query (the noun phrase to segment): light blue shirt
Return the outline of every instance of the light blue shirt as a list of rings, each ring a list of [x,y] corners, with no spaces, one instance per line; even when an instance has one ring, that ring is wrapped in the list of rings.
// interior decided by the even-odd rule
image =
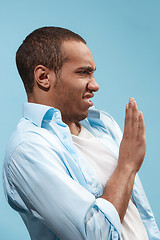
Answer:
[[[113,205],[107,200],[100,198],[103,192],[102,186],[95,172],[88,162],[79,155],[76,151],[68,126],[62,122],[60,112],[56,109],[47,106],[31,103],[24,103],[24,114],[11,138],[7,148],[5,159],[3,176],[5,193],[10,206],[19,212],[28,230],[32,240],[80,240],[84,239],[91,240],[122,239],[121,234],[121,223],[118,213]],[[88,117],[80,123],[85,127],[107,147],[115,156],[118,160],[119,146],[122,136],[122,134],[118,126],[111,116],[104,112],[89,108]],[[160,234],[150,207],[142,187],[137,174],[132,195],[150,239],[155,240],[160,239]]]

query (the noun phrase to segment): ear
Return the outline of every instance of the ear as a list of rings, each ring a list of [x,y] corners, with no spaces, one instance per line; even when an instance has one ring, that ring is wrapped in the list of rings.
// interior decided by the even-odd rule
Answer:
[[[54,78],[55,74],[54,74],[50,72],[54,72],[50,70],[49,69],[42,65],[38,65],[38,67],[37,65],[34,71],[34,76],[35,82],[38,86],[40,88],[45,91],[48,91],[51,85],[52,81],[53,81],[55,80],[51,78]]]

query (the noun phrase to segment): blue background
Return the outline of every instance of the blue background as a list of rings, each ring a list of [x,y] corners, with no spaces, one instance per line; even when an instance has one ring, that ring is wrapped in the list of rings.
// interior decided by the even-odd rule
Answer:
[[[2,169],[5,148],[7,142],[15,126],[22,115],[22,104],[26,99],[26,95],[15,65],[15,54],[18,47],[26,36],[36,28],[53,25],[58,26],[65,27],[78,33],[85,38],[93,54],[97,67],[95,75],[97,81],[100,85],[100,90],[96,95],[94,101],[95,107],[102,109],[110,113],[115,118],[123,131],[124,113],[125,105],[130,97],[134,97],[138,104],[144,115],[146,127],[147,149],[145,160],[139,173],[141,180],[156,218],[159,228],[160,226],[160,208],[159,204],[160,194],[160,176],[159,178],[160,164],[159,150],[160,148],[159,141],[160,128],[159,124],[160,120],[160,45],[160,0],[136,0],[132,1],[124,0],[103,0],[99,1],[83,0],[79,1],[71,0],[33,0],[23,1],[19,0],[11,1],[5,1],[0,3],[0,64],[1,70],[0,104],[1,110],[0,123],[0,169]],[[25,227],[17,213],[9,207],[5,199],[1,180],[0,185],[0,239],[5,240],[29,240],[29,236]],[[0,178],[2,178],[2,170],[0,172]]]

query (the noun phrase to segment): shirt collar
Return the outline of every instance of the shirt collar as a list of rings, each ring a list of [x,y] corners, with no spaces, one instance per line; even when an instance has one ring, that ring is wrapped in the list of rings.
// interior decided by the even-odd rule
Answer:
[[[92,118],[96,119],[100,119],[100,111],[94,108],[94,106],[92,107],[90,107],[88,111],[88,116],[87,117],[88,119]]]
[[[42,122],[44,119],[47,120],[51,120],[54,115],[59,117],[61,117],[60,111],[59,110],[49,106],[45,105],[38,104],[34,103],[25,102],[23,108],[23,114],[24,118],[28,119],[38,126],[39,127],[41,127]]]
[[[23,114],[24,118],[28,119],[38,126],[39,127],[41,127],[43,119],[44,120],[50,120],[54,117],[59,118],[61,118],[61,114],[59,110],[54,108],[50,106],[38,104],[35,103],[25,102],[23,108]],[[96,120],[100,119],[100,114],[99,110],[94,109],[94,107],[90,107],[88,112],[88,116],[85,120],[84,118],[85,122],[87,120],[92,122],[94,118]]]

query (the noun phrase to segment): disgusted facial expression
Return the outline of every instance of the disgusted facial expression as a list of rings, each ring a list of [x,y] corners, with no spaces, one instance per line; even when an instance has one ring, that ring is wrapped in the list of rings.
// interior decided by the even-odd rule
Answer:
[[[83,119],[87,117],[88,113],[88,108],[94,105],[90,99],[94,96],[94,92],[98,91],[99,86],[96,82],[93,74],[96,68],[94,60],[91,52],[87,46],[83,42],[70,40],[66,41],[62,44],[62,50],[65,55],[69,59],[63,65],[61,71],[60,77],[56,79],[56,83],[53,90],[54,100],[54,106],[61,111],[63,121],[66,123],[78,122]]]

